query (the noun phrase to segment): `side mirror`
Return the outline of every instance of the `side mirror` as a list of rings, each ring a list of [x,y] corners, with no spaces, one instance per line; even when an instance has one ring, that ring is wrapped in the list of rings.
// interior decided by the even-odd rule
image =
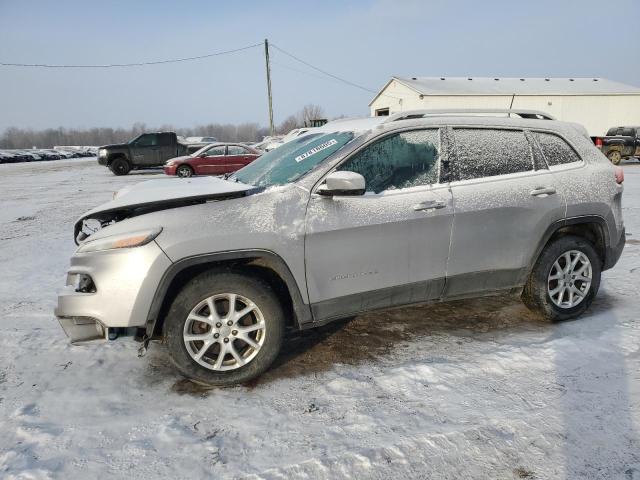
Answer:
[[[327,176],[324,184],[319,187],[317,191],[318,194],[327,196],[340,195],[349,195],[353,196],[358,195],[363,195],[365,191],[365,178],[360,174],[349,171],[334,171]]]

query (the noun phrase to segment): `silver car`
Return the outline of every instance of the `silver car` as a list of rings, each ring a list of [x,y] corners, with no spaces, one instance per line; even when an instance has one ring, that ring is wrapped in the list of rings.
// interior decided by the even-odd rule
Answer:
[[[573,318],[587,310],[598,290],[602,271],[616,264],[625,243],[621,206],[623,176],[590,141],[583,128],[531,112],[511,111],[505,114],[408,112],[394,116],[330,122],[266,154],[228,178],[163,179],[146,182],[121,190],[112,201],[86,213],[76,224],[75,237],[78,244],[55,313],[73,343],[135,335],[143,353],[151,339],[165,341],[174,364],[185,376],[209,385],[224,385],[248,381],[265,371],[278,355],[286,327],[305,329],[370,310],[506,292],[520,292],[526,306],[555,321]]]

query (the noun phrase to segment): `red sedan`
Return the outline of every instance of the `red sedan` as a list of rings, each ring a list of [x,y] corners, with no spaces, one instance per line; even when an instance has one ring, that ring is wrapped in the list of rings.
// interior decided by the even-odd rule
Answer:
[[[243,145],[237,144],[227,144],[217,143],[208,145],[188,156],[178,157],[169,160],[164,166],[164,172],[168,175],[176,175],[180,177],[190,177],[193,175],[219,175],[234,172],[247,165],[257,158],[262,154],[259,151]]]

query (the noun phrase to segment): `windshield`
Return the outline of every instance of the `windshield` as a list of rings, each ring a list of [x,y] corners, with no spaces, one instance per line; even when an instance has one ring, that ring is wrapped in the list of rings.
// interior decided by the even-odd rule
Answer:
[[[352,132],[335,132],[327,134],[315,133],[297,138],[277,148],[266,153],[259,158],[235,173],[231,178],[246,184],[262,187],[281,185],[295,181],[352,140],[354,136]]]

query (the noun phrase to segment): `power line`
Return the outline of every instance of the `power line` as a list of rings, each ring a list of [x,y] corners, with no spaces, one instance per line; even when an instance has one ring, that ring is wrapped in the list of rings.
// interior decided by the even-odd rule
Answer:
[[[332,79],[325,76],[308,71],[292,67],[289,65],[271,60],[271,64],[292,71],[309,76],[315,78],[325,81],[332,81]]]
[[[163,60],[134,63],[104,64],[89,64],[79,65],[57,64],[39,64],[17,63],[10,63],[0,62],[0,66],[21,67],[54,68],[94,68],[133,67],[184,62],[188,61],[199,60],[212,57],[235,53],[253,48],[262,46],[262,43],[255,44],[239,48],[223,51],[197,56]]]
[[[327,71],[315,66],[284,50],[276,45],[272,43],[271,46],[276,49],[282,53],[307,66],[339,81],[359,89],[372,93],[377,93],[377,91],[371,89],[355,83],[328,72]]]
[[[276,49],[282,53],[303,64],[323,74],[353,87],[366,91],[370,93],[378,94],[380,92],[363,86],[333,74],[327,71],[315,66],[288,52],[287,52],[271,42],[271,46]],[[391,95],[381,93],[380,95],[396,99],[401,99],[400,97],[396,97]]]

